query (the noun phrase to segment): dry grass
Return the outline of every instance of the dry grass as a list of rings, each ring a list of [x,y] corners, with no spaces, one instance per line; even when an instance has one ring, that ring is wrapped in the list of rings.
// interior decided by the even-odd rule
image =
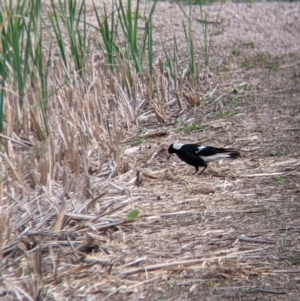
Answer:
[[[12,100],[13,92],[6,97],[7,129],[2,136],[6,143],[0,158],[2,180],[0,190],[1,201],[0,222],[1,269],[0,296],[6,300],[222,300],[271,300],[278,295],[278,300],[296,300],[299,295],[299,200],[299,76],[300,65],[291,58],[283,57],[289,64],[281,64],[279,70],[274,71],[261,66],[249,69],[235,68],[235,72],[225,72],[213,77],[207,73],[199,85],[202,89],[194,91],[186,80],[181,92],[170,94],[168,83],[159,67],[155,70],[158,90],[154,97],[148,84],[134,74],[130,92],[126,89],[125,74],[112,75],[99,61],[95,52],[87,77],[65,85],[59,64],[53,68],[49,81],[49,91],[63,86],[49,103],[49,116],[51,133],[46,141],[42,141],[41,115],[34,111],[21,120],[23,131],[13,122],[20,111]],[[166,161],[166,148],[175,141],[188,142],[199,141],[216,146],[229,146],[241,150],[243,158],[235,161],[211,164],[201,177],[192,176],[193,169],[174,158]],[[204,124],[204,131],[183,133],[178,118],[187,124]],[[32,100],[39,96],[33,88],[27,95],[28,111]],[[129,219],[127,214],[138,209],[140,213],[136,219]]]

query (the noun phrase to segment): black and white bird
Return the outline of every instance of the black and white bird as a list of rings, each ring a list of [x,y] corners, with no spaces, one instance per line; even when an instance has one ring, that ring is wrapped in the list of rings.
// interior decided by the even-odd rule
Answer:
[[[223,159],[236,159],[241,156],[239,152],[232,149],[217,148],[213,147],[196,144],[188,144],[174,143],[169,146],[168,151],[169,153],[168,160],[174,152],[181,160],[190,165],[194,166],[196,170],[195,175],[199,170],[199,166],[204,167],[199,175],[203,173],[206,168],[208,163],[211,162]]]

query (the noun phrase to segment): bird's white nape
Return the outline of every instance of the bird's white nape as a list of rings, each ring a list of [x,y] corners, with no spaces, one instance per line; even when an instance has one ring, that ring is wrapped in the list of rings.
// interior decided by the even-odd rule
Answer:
[[[198,147],[198,151],[195,153],[197,153],[206,148],[206,146],[198,146],[197,149]]]
[[[179,150],[184,144],[178,143],[173,143],[173,147],[175,150]]]

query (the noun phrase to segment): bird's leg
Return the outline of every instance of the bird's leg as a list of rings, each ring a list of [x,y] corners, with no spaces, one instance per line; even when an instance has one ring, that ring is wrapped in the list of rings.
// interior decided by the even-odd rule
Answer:
[[[207,164],[206,164],[203,169],[199,174],[200,175],[204,172],[207,167]]]
[[[195,166],[195,171],[194,175],[197,174],[198,170],[199,172],[199,167],[197,166]]]

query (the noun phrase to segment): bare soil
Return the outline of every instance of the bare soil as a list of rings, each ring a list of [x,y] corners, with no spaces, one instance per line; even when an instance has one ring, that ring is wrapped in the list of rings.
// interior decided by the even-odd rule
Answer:
[[[142,143],[136,147],[137,137],[128,133],[122,142],[123,156],[123,173],[109,180],[92,175],[89,182],[99,190],[98,198],[90,201],[68,200],[50,214],[52,203],[40,198],[31,205],[39,208],[41,214],[35,217],[46,226],[37,232],[26,229],[11,241],[3,243],[3,274],[0,294],[9,300],[30,300],[17,286],[22,280],[24,292],[32,292],[37,286],[41,288],[38,300],[189,300],[290,300],[300,300],[300,149],[300,4],[296,3],[224,4],[213,38],[211,63],[213,67],[209,79],[218,87],[218,91],[195,108],[188,108],[178,113],[169,109],[169,124],[140,123],[144,131],[138,138]],[[168,162],[166,151],[168,145],[174,142],[197,142],[218,147],[231,147],[241,151],[242,159],[212,163],[201,176],[193,175],[194,169],[173,156]],[[176,28],[176,12],[181,11],[176,4],[162,3],[158,5],[155,24],[166,39],[172,38],[172,30]],[[63,231],[57,232],[46,231],[59,212],[63,213]],[[201,124],[206,127],[201,131],[185,132],[181,129],[184,124]],[[24,250],[30,249],[30,245],[40,246],[29,251],[37,268],[28,265]],[[10,217],[15,229],[26,223],[16,208],[18,219]],[[216,4],[206,8],[213,20],[221,5]],[[126,218],[132,210],[139,210],[139,216],[131,221]],[[201,58],[201,36],[199,32],[198,51]],[[7,297],[8,290],[17,292]],[[50,206],[47,212],[40,209]]]

